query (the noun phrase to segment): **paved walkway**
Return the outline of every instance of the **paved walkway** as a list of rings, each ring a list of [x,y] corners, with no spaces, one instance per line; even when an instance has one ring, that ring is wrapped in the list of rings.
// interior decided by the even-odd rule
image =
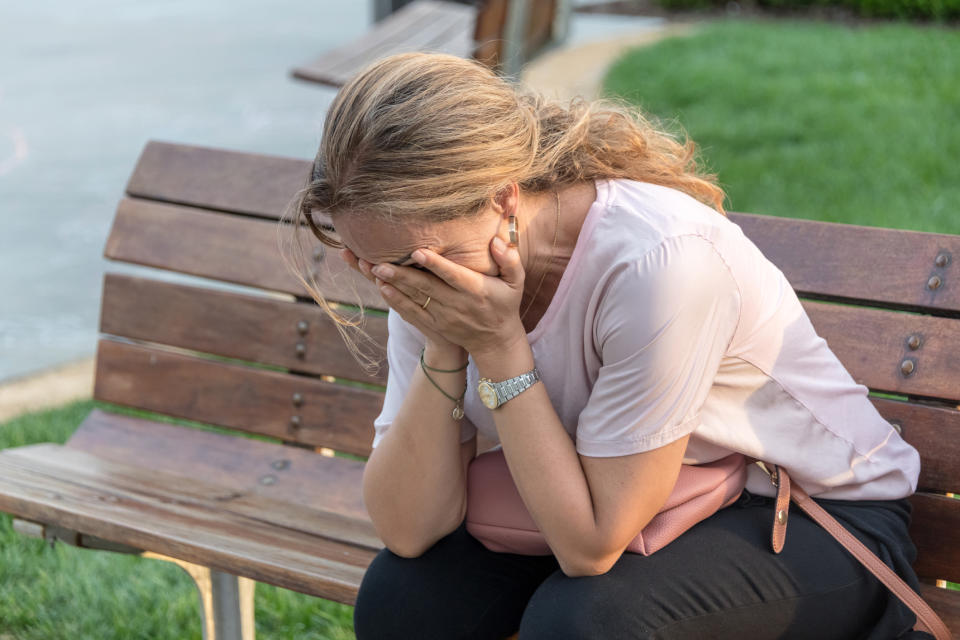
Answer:
[[[103,270],[143,274],[142,269],[109,263],[100,257],[116,202],[143,143],[150,138],[301,157],[312,157],[319,137],[320,119],[335,92],[287,78],[288,68],[330,47],[359,35],[367,25],[366,4],[321,0],[308,5],[292,0],[266,5],[251,2],[195,5],[180,3],[161,16],[160,9],[136,9],[121,0],[100,0],[73,16],[50,15],[28,3],[16,5],[22,31],[0,26],[0,40],[23,45],[32,32],[50,31],[18,54],[31,57],[28,67],[8,76],[2,60],[11,60],[0,43],[0,76],[22,93],[28,86],[38,93],[17,111],[4,102],[4,86],[0,86],[0,202],[14,203],[13,218],[1,218],[0,265],[15,277],[0,284],[0,298],[9,303],[0,317],[0,423],[26,411],[61,405],[92,394],[93,362]],[[523,81],[547,94],[563,98],[596,95],[606,68],[626,49],[686,30],[685,25],[667,25],[662,19],[574,14],[569,42],[529,64]],[[92,38],[89,33],[104,35],[99,20],[108,14],[125,26],[125,38]],[[133,56],[127,65],[108,64],[107,58]],[[216,24],[224,14],[234,17],[228,30]],[[79,50],[69,61],[58,48]],[[12,151],[4,152],[4,132]]]

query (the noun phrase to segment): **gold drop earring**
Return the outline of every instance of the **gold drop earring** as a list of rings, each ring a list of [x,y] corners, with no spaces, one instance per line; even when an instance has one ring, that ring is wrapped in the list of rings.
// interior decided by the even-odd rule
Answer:
[[[516,222],[516,216],[510,215],[508,219],[508,228],[509,242],[508,246],[514,248],[518,246],[518,238]]]

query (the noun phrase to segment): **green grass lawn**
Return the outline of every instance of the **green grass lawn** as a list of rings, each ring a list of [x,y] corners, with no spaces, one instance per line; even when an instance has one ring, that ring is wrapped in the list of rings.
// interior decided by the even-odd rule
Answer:
[[[608,91],[625,96],[662,118],[677,119],[703,148],[703,154],[729,192],[731,210],[960,234],[960,128],[956,124],[960,101],[960,34],[943,29],[895,25],[854,29],[818,24],[729,22],[706,27],[696,36],[668,41],[629,54],[613,68],[605,83]],[[154,560],[45,543],[13,533],[9,514],[0,514],[0,640],[177,640],[201,638],[197,594],[189,577],[175,565]],[[256,588],[256,628],[261,639],[352,639],[352,608],[259,583]],[[90,400],[53,410],[26,415],[0,426],[0,449],[38,442],[64,442],[95,404]]]
[[[612,67],[605,80],[605,91],[628,99],[669,124],[677,122],[702,149],[702,155],[728,192],[730,210],[781,216],[960,234],[960,32],[951,29],[894,24],[854,28],[811,22],[762,22],[726,21],[703,27],[694,36],[668,39],[650,47],[633,50]]]

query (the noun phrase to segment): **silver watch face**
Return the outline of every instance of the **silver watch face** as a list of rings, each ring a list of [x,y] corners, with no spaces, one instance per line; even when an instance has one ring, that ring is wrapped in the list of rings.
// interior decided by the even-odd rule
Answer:
[[[499,402],[496,391],[492,384],[486,381],[481,381],[478,385],[478,394],[482,402],[487,408],[494,409],[499,405]]]

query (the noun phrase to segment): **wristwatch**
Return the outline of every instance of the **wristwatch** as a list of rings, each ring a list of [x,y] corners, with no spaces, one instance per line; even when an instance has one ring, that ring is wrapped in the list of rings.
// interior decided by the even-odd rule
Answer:
[[[541,380],[540,370],[535,367],[532,371],[520,375],[500,382],[494,382],[488,378],[481,378],[478,383],[478,394],[483,404],[490,409],[495,409]]]

